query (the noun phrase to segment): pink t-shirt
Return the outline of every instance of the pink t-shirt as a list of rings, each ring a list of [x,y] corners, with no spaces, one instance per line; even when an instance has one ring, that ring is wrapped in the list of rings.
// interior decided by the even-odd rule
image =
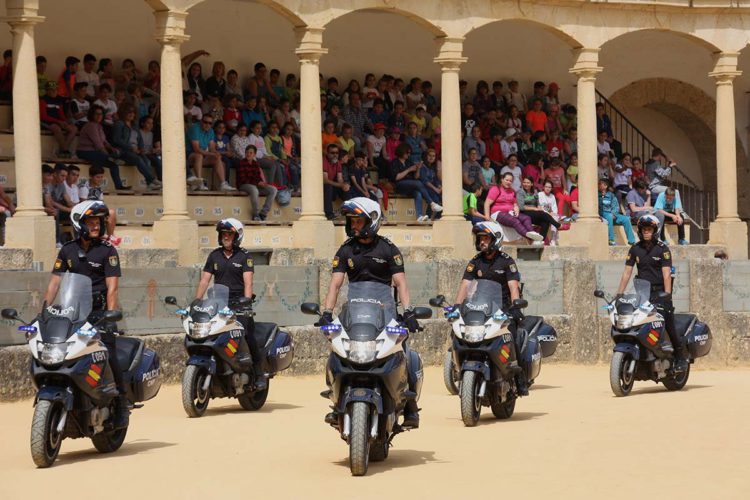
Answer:
[[[565,170],[560,167],[546,169],[546,179],[550,180],[554,190],[561,190],[563,186],[563,178],[565,174]]]
[[[512,211],[517,200],[515,191],[511,188],[507,189],[501,186],[493,186],[489,191],[487,199],[491,201],[492,203],[490,210],[490,214],[497,212],[507,212]]]

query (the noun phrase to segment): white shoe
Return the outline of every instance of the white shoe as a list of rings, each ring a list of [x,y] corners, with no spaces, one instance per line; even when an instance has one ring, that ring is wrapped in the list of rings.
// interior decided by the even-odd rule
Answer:
[[[429,216],[425,215],[418,217],[417,220],[419,222],[424,222],[429,221]]]
[[[535,241],[543,241],[544,237],[540,234],[534,231],[530,231],[525,234],[525,237]]]
[[[209,191],[209,189],[207,185],[205,183],[201,183],[201,184],[198,188],[199,191]]]
[[[432,202],[431,205],[430,205],[433,212],[442,212],[443,208],[442,206],[434,202]]]
[[[157,179],[154,179],[151,183],[160,187],[164,186],[163,185],[161,181]]]
[[[542,241],[537,240],[532,243],[532,246],[536,247],[543,246],[544,246],[544,242]]]
[[[147,189],[153,191],[160,190],[162,186],[157,184],[154,182],[151,183],[147,185]]]
[[[195,187],[199,187],[202,183],[202,179],[199,178],[194,175],[191,175],[186,179],[186,183],[191,186]]]
[[[226,181],[225,181],[223,182],[222,182],[219,188],[220,191],[226,191],[228,192],[233,191],[237,191],[237,189],[233,187]]]

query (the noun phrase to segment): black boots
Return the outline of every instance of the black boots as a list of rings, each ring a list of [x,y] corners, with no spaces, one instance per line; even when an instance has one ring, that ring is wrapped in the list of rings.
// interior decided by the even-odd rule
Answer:
[[[116,430],[127,428],[129,424],[129,407],[126,395],[119,395],[115,400],[115,404],[113,425]]]
[[[528,385],[526,379],[525,373],[521,372],[522,373],[517,373],[515,377],[517,387],[517,391],[519,396],[528,396],[529,394]]]
[[[415,429],[419,427],[419,410],[417,406],[417,402],[415,400],[407,401],[404,409],[402,426],[411,428]]]

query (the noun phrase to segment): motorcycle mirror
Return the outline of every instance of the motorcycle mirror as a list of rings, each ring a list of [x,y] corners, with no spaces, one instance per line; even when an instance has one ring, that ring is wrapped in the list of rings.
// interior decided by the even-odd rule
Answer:
[[[319,309],[319,305],[314,303],[303,303],[300,307],[302,313],[309,315],[316,315],[320,316],[321,314]]]
[[[123,316],[121,311],[112,310],[104,311],[104,312],[101,318],[97,323],[99,323],[106,320],[107,321],[116,322],[122,320]]]
[[[414,310],[415,315],[417,319],[428,319],[432,317],[432,309],[425,307],[415,307]]]
[[[524,299],[518,299],[514,300],[512,305],[512,309],[524,309],[529,306],[528,305],[528,301]]]
[[[4,319],[13,320],[17,320],[18,318],[18,314],[17,310],[12,308],[7,308],[9,309],[2,309],[1,313],[0,314]]]
[[[177,305],[177,301],[176,297],[172,296],[166,296],[164,300],[165,303],[171,305]]]
[[[605,292],[602,290],[595,290],[594,295],[594,296],[598,298],[603,299],[605,298]]]
[[[433,307],[441,307],[443,303],[443,297],[441,296],[436,296],[438,297],[431,298],[429,301],[429,305]]]

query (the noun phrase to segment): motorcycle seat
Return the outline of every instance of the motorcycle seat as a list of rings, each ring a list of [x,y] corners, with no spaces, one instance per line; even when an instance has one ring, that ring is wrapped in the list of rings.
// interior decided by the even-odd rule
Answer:
[[[675,321],[675,325],[676,331],[679,335],[684,336],[688,333],[693,326],[696,320],[696,316],[692,314],[675,314],[674,317]]]
[[[255,322],[254,335],[259,347],[262,348],[266,345],[269,339],[273,334],[277,328],[277,324],[269,322]]]
[[[135,362],[142,350],[144,344],[142,340],[130,337],[125,337],[119,336],[116,341],[116,353],[120,368],[123,372],[127,372],[136,367],[134,362]]]

